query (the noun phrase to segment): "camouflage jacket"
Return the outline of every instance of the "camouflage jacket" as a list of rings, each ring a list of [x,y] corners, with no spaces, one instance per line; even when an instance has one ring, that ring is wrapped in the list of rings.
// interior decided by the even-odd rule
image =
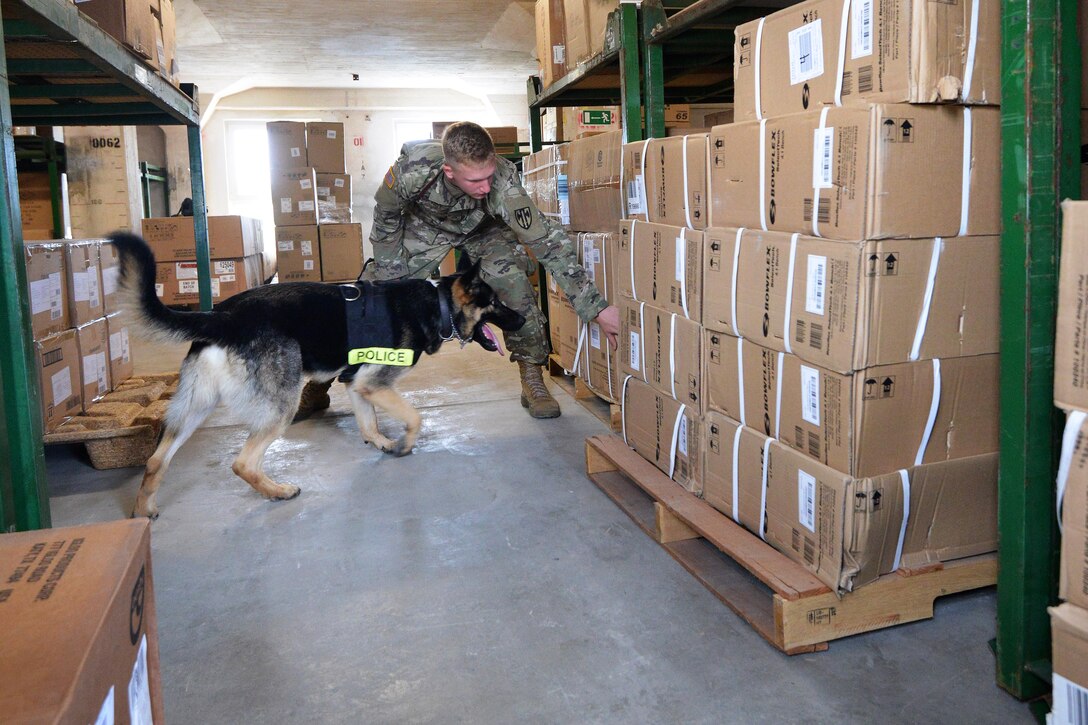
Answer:
[[[375,196],[374,221],[370,239],[376,250],[420,238],[426,243],[436,243],[439,237],[463,238],[483,228],[488,221],[498,221],[510,229],[521,244],[528,248],[553,277],[560,288],[569,298],[580,318],[587,321],[594,319],[608,304],[576,258],[575,248],[564,229],[540,213],[522,186],[516,166],[507,159],[499,157],[489,196],[481,200],[473,199],[447,180],[442,169],[444,161],[441,145],[437,140],[405,144],[398,159],[386,174]],[[410,230],[409,239],[405,239],[405,230]]]

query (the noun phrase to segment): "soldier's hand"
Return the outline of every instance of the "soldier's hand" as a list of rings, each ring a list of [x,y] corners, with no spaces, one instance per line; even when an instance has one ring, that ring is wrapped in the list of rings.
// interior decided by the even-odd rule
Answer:
[[[617,349],[618,345],[619,321],[619,309],[614,305],[610,305],[600,312],[595,320],[605,334],[612,349]]]

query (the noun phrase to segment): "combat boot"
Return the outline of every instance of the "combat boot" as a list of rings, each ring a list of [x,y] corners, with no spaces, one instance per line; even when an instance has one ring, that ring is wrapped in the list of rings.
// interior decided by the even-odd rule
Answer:
[[[558,402],[552,397],[544,383],[541,366],[522,361],[518,361],[522,387],[521,398],[521,405],[527,408],[530,416],[534,418],[551,418],[558,417],[561,412]]]
[[[292,422],[297,422],[309,418],[315,411],[328,409],[331,402],[328,393],[333,381],[324,382],[310,381],[305,386],[301,396],[298,409]]]

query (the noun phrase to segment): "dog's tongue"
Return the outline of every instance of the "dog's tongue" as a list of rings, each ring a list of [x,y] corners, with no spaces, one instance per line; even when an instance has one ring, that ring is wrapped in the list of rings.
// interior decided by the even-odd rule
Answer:
[[[500,342],[491,329],[490,326],[486,324],[482,326],[482,332],[496,347],[496,349],[500,356],[505,356],[502,346]]]

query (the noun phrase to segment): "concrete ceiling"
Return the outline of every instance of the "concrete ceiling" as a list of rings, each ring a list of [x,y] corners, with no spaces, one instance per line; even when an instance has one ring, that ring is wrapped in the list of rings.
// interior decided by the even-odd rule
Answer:
[[[183,81],[195,83],[202,93],[222,97],[258,88],[391,89],[445,89],[476,96],[524,94],[526,78],[536,72],[533,3],[528,0],[175,0],[179,64]]]

